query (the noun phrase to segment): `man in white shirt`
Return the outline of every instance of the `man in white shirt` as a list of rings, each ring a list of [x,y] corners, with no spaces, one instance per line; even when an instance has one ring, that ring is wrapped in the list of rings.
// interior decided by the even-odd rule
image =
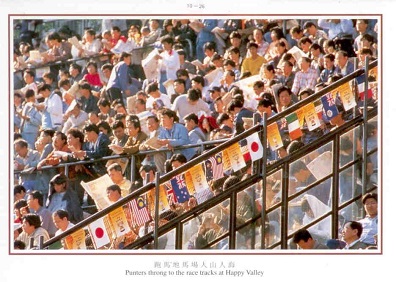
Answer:
[[[200,90],[196,89],[189,89],[187,93],[179,96],[175,100],[173,104],[171,109],[176,112],[179,118],[179,122],[182,123],[184,122],[184,117],[190,113],[194,113],[199,116],[199,114],[203,112],[206,115],[210,115],[211,111],[208,104],[202,100]]]
[[[161,99],[164,104],[165,107],[169,109],[171,108],[170,98],[168,95],[161,93],[156,82],[151,82],[146,88],[146,92],[149,96],[149,97],[146,102],[146,109],[148,110],[152,110],[153,108],[153,104],[157,98]]]

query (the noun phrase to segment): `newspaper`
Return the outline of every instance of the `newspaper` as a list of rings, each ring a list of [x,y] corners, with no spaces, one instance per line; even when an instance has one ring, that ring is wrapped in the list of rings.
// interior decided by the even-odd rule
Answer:
[[[158,60],[155,59],[156,55],[159,55],[158,49],[154,49],[153,51],[149,53],[149,54],[146,58],[142,60],[142,66],[147,79],[150,81],[154,80],[158,78]]]
[[[299,62],[300,58],[304,57],[308,57],[307,56],[301,49],[296,46],[294,46],[288,51],[286,52],[290,54],[295,58],[296,62]]]
[[[114,184],[108,174],[106,174],[96,179],[89,182],[85,182],[81,181],[81,185],[92,198],[95,202],[96,205],[99,210],[102,210],[110,205],[110,203],[107,197],[107,193],[106,190],[109,186]]]
[[[190,27],[197,33],[198,33],[202,30],[201,23],[199,20],[191,20],[189,24]]]
[[[145,141],[144,144],[148,147],[152,149],[160,149],[161,147],[162,146],[158,144],[158,138],[159,137],[156,136],[152,137]]]
[[[332,166],[330,165],[332,161],[332,152],[328,151],[326,151],[317,157],[309,163],[307,165],[308,168],[315,177],[318,181],[319,180],[327,176],[332,173]]]
[[[76,36],[74,36],[68,39],[69,44],[70,43],[76,48],[80,50],[81,48],[82,50],[83,46],[79,41]]]

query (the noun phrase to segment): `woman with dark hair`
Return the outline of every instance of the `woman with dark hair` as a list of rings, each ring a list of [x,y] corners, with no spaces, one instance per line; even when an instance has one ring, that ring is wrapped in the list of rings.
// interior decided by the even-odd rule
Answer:
[[[56,174],[51,180],[49,186],[49,191],[47,203],[46,207],[52,212],[62,209],[66,210],[70,216],[70,221],[74,224],[79,223],[83,218],[83,211],[80,205],[80,202],[76,193],[76,192],[71,189],[68,189],[68,178],[63,174]]]
[[[62,41],[62,39],[58,32],[54,32],[50,34],[46,37],[46,41],[48,45],[49,49],[46,56],[42,58],[44,63],[60,61],[64,61],[68,59],[72,58],[71,51],[71,44],[66,41]]]

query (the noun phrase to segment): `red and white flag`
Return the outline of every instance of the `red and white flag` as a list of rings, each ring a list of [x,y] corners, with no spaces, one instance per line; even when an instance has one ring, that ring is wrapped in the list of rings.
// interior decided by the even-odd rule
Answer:
[[[130,202],[133,215],[135,223],[139,226],[140,226],[147,222],[152,220],[151,216],[145,203],[143,197],[142,198],[141,196],[136,199],[134,199]]]
[[[91,236],[94,242],[97,249],[98,249],[104,246],[109,243],[110,243],[110,239],[106,230],[106,227],[103,218],[100,218],[88,225]]]
[[[264,158],[263,157],[263,154],[264,152],[262,143],[257,132],[256,132],[251,135],[247,137],[246,136],[247,144],[247,148],[250,154],[251,160],[253,161]]]

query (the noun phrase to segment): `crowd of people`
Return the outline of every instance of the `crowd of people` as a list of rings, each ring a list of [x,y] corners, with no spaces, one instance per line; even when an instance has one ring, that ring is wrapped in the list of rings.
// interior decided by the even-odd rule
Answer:
[[[86,29],[82,35],[54,31],[46,35],[42,45],[36,47],[31,40],[19,41],[14,51],[14,106],[13,117],[15,182],[14,186],[15,248],[28,247],[33,237],[37,247],[39,235],[47,239],[64,231],[96,211],[94,200],[84,191],[80,183],[90,181],[108,172],[122,198],[145,184],[147,174],[158,172],[163,174],[175,168],[175,163],[185,163],[202,153],[201,148],[177,148],[182,145],[201,144],[210,140],[226,139],[239,134],[253,126],[252,121],[255,116],[259,123],[264,113],[271,117],[354,71],[365,66],[366,57],[375,61],[378,52],[377,39],[378,22],[374,19],[254,20],[217,20],[213,19],[193,20],[135,20],[124,32],[117,24],[102,30]],[[323,116],[320,127],[311,132],[303,127],[303,136],[296,140],[291,140],[286,128],[279,124],[284,146],[274,151],[269,150],[267,162],[275,161],[320,137],[344,123],[350,117],[337,96],[336,101],[338,112],[336,117]],[[220,219],[210,214],[197,227],[196,233],[187,245],[199,248],[226,231]],[[122,154],[131,155],[158,148],[165,148],[169,150],[135,157],[135,167],[130,167],[127,156],[107,161],[101,160],[105,156]],[[260,77],[252,86],[254,95],[250,97],[237,82],[255,75]],[[72,165],[67,167],[67,172],[57,164],[91,159],[100,160],[88,165]],[[376,185],[377,160],[373,156],[367,172]],[[301,183],[309,186],[308,179],[301,180],[303,167],[290,172]],[[311,193],[325,205],[329,204],[329,193],[323,197]],[[376,144],[376,125],[371,125],[372,143]],[[309,239],[306,233],[294,240],[296,244]],[[378,98],[374,90],[369,103],[375,103]],[[192,208],[197,203],[193,201],[182,209]],[[250,194],[246,193],[244,202],[249,203]],[[270,202],[274,203],[278,198],[274,196]],[[241,214],[245,214],[252,211],[241,210]],[[217,194],[214,188],[210,196]],[[136,179],[130,181],[132,173]],[[221,187],[217,192],[228,188]]]

